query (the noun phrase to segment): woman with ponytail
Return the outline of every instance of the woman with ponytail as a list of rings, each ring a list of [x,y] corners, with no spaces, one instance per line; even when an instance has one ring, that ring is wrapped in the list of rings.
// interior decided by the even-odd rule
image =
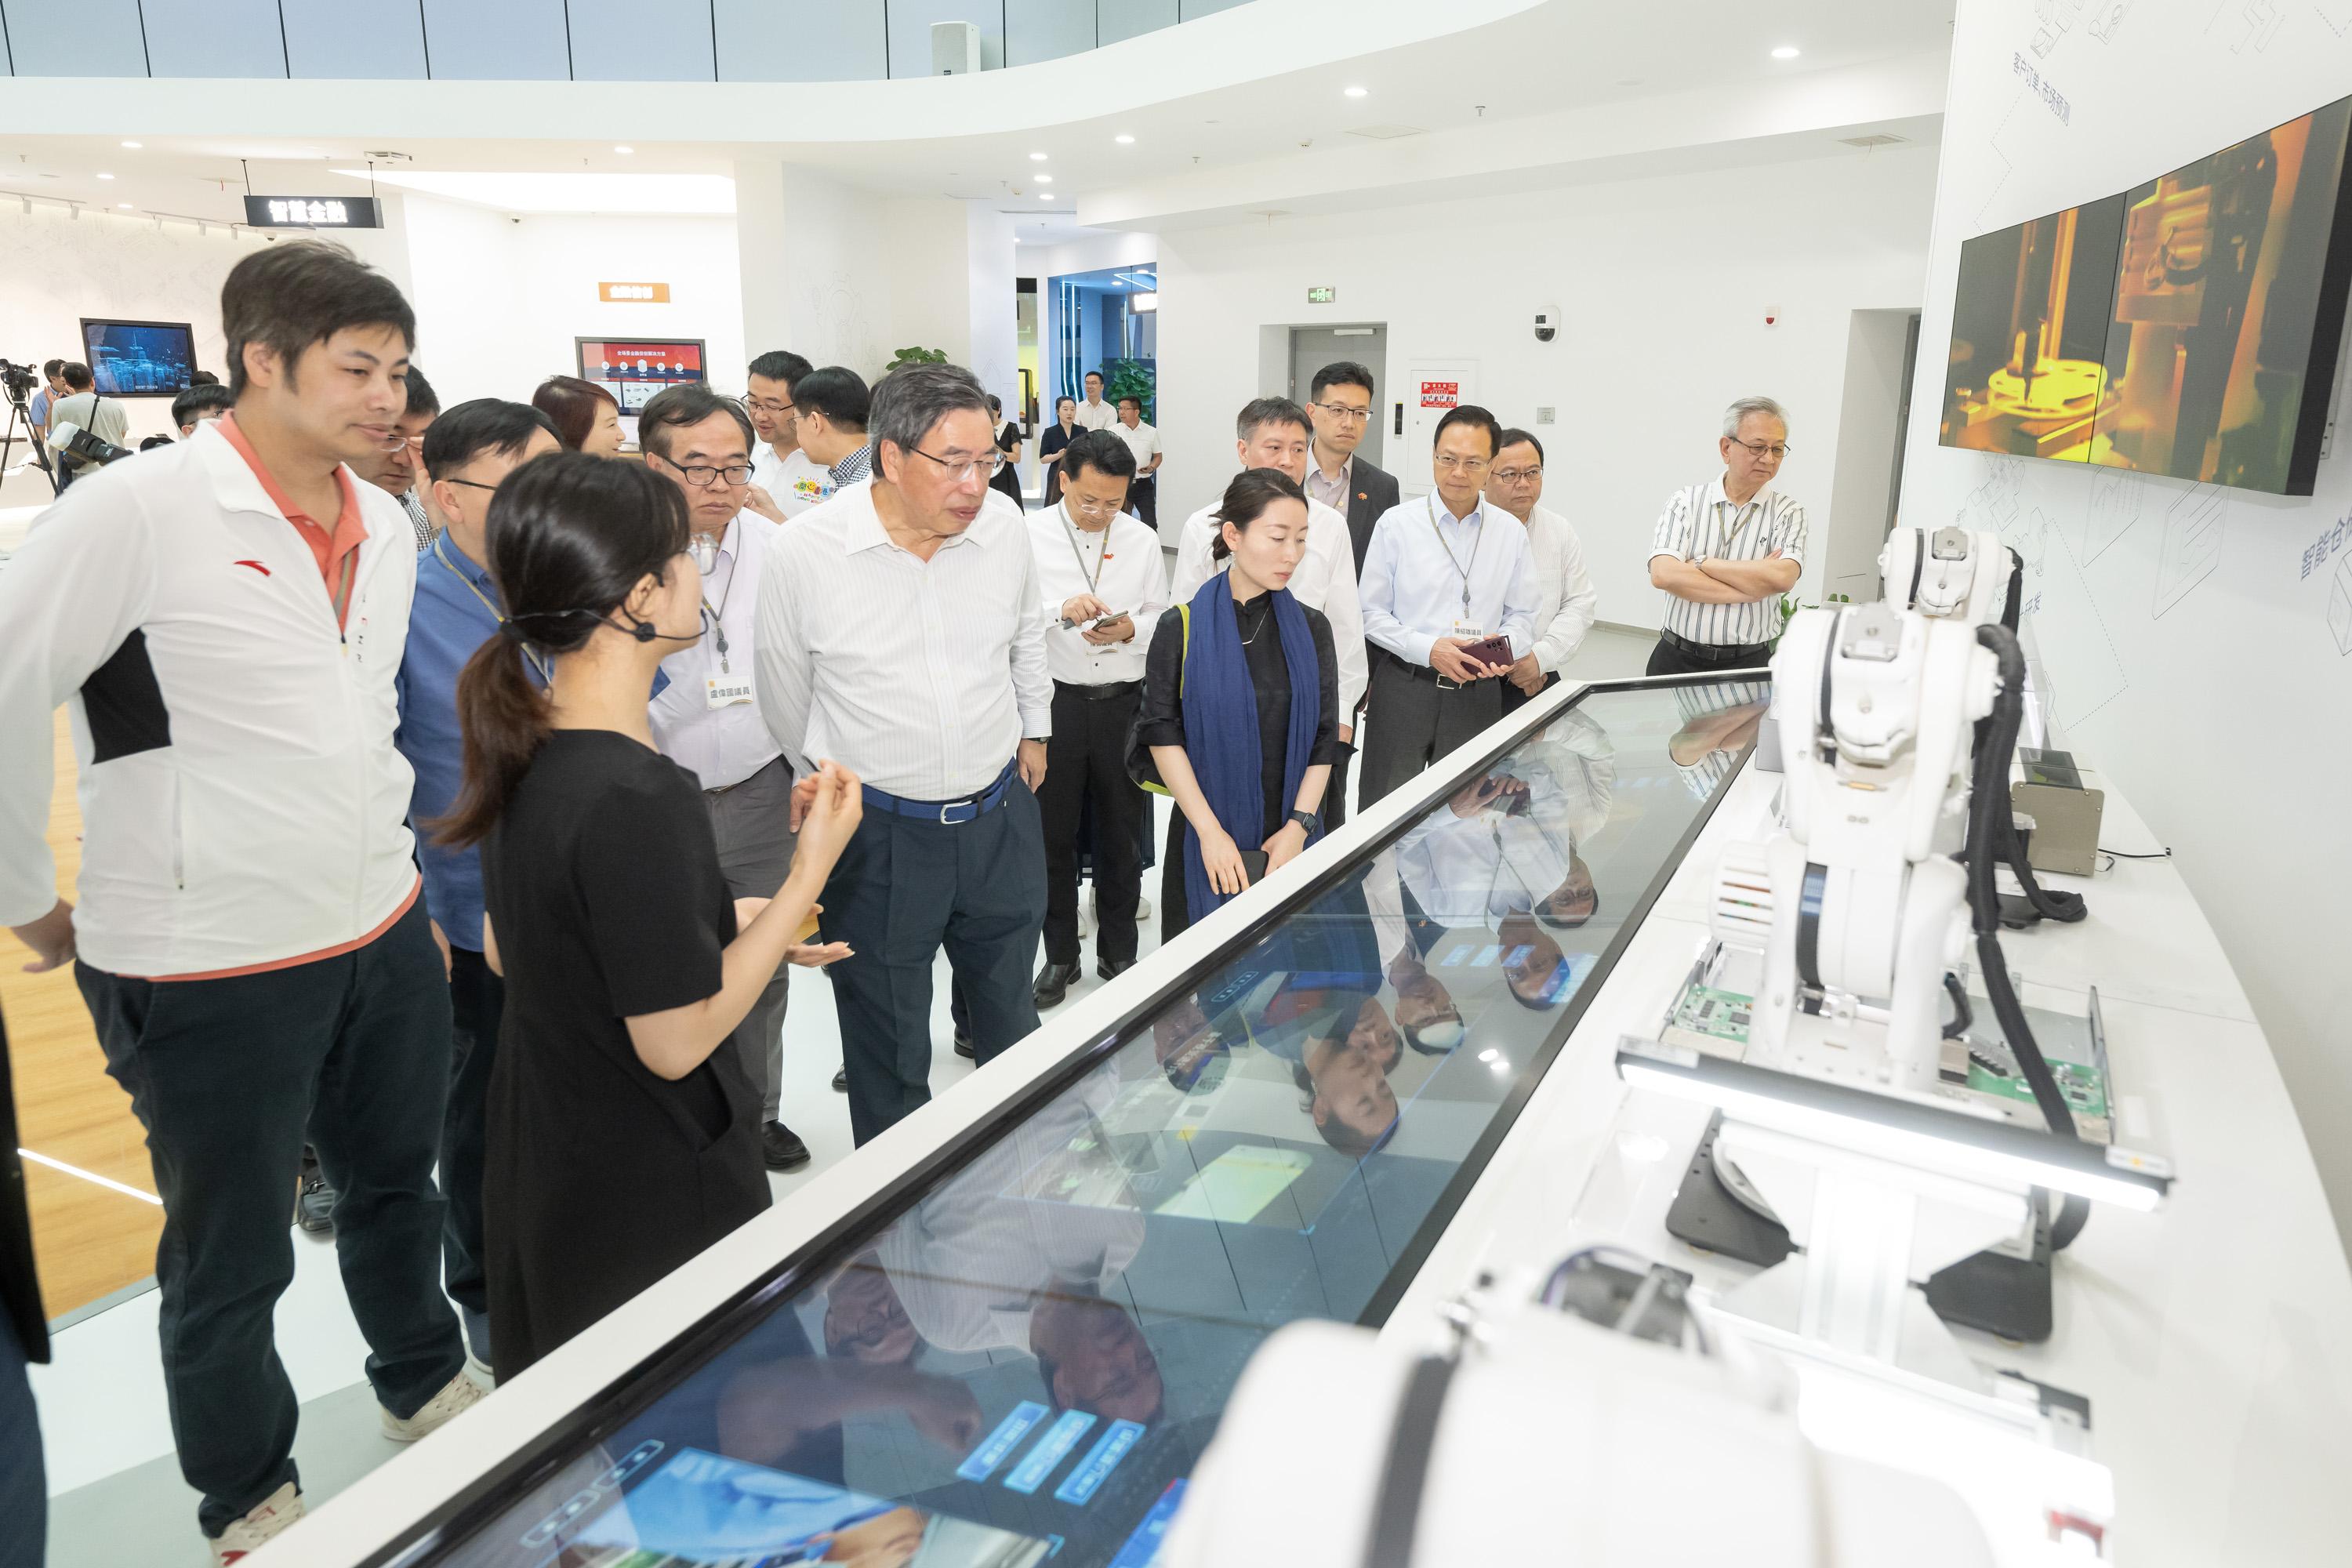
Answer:
[[[1306,554],[1308,521],[1304,491],[1278,469],[1252,469],[1234,479],[1214,515],[1220,529],[1211,552],[1226,568],[1208,580],[1189,601],[1161,615],[1148,656],[1145,695],[1136,731],[1179,808],[1163,877],[1162,941],[1170,940],[1244,888],[1252,878],[1244,855],[1263,849],[1266,872],[1293,858],[1323,831],[1318,810],[1337,751],[1336,659],[1329,624],[1320,612],[1299,605],[1286,586]]]
[[[698,781],[653,748],[646,707],[661,658],[702,635],[700,588],[681,490],[644,468],[567,452],[533,460],[498,489],[487,518],[487,561],[507,611],[500,631],[474,655],[457,684],[467,775],[444,841],[482,844],[486,955],[507,986],[499,1050],[488,1094],[484,1206],[489,1316],[501,1380],[528,1365],[769,1205],[757,1089],[724,1045],[782,961],[828,963],[846,950],[799,948],[794,940],[862,810],[857,780],[830,762],[794,787],[803,822],[789,875],[772,900],[730,900]],[[549,672],[543,693],[524,668],[527,658]]]

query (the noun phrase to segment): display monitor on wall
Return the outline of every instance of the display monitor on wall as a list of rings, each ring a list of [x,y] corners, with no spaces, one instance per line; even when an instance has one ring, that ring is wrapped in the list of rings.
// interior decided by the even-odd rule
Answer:
[[[2352,278],[2352,183],[2345,180],[2352,99],[2345,99],[2190,163],[2123,194],[1969,241],[1963,247],[1940,436],[1943,445],[2078,461],[2274,493],[2311,494]]]
[[[614,396],[624,416],[632,420],[650,399],[669,385],[706,381],[705,342],[701,340],[640,340],[575,337],[579,376],[600,385]]]
[[[116,397],[173,396],[189,387],[194,364],[192,324],[106,319],[81,319],[84,360],[92,372],[97,393]]]

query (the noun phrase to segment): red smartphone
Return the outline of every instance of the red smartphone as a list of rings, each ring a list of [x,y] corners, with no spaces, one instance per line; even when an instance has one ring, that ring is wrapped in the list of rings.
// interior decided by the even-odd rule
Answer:
[[[1463,645],[1460,650],[1465,656],[1489,667],[1507,669],[1516,662],[1515,656],[1511,653],[1507,637],[1499,634]]]

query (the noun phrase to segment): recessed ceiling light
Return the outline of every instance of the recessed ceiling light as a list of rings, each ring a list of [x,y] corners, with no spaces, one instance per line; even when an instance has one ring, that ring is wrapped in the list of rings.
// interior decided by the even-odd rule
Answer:
[[[102,181],[111,181],[115,176],[110,173],[101,172],[97,174],[97,178]]]
[[[1345,96],[1353,99],[1360,99],[1368,96],[1368,89],[1360,86],[1349,86],[1343,89]]]
[[[1036,162],[1044,162],[1047,160],[1048,154],[1043,152],[1033,152],[1028,154],[1030,161]]]
[[[1039,199],[1044,200],[1050,201],[1054,199],[1052,193],[1045,192],[1039,192]]]
[[[140,150],[143,144],[139,142],[127,140],[121,142],[121,147],[130,150]]]
[[[1048,184],[1053,183],[1053,177],[1049,174],[1039,174],[1034,177],[1037,183],[1041,184]]]
[[[1135,138],[1130,134],[1120,133],[1114,138],[1116,142],[1123,145],[1133,144]]]
[[[1798,47],[1791,46],[1781,46],[1771,50],[1771,58],[1785,60],[1799,58],[1801,52]]]
[[[634,151],[633,147],[625,145],[615,145],[613,150],[615,153],[624,155],[632,154]]]
[[[128,210],[132,207],[132,204],[126,201],[118,203],[118,207],[121,209]]]

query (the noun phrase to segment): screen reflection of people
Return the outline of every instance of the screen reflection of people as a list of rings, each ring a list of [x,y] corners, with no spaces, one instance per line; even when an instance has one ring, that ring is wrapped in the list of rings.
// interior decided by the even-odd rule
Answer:
[[[1162,1407],[1163,1389],[1156,1361],[1127,1307],[1114,1299],[1119,1279],[1141,1246],[1146,1224],[1097,1119],[1119,1087],[1115,1068],[1106,1065],[1029,1118],[884,1233],[879,1259],[915,1332],[946,1351],[968,1352],[1006,1348],[1034,1354],[1055,1407],[1150,1424]],[[1024,1191],[1086,1194],[1085,1202],[1022,1195]]]
[[[811,1479],[687,1448],[630,1492],[622,1507],[599,1518],[582,1532],[583,1544],[635,1546],[646,1553],[703,1561],[744,1559],[778,1566],[825,1563],[866,1568],[905,1568],[920,1552],[932,1519],[929,1512]]]
[[[1755,739],[1769,704],[1770,684],[1761,681],[1731,681],[1677,688],[1675,695],[1685,722],[1668,741],[1667,754],[1696,799],[1706,800]]]
[[[828,1285],[822,1326],[825,1354],[871,1364],[909,1364],[923,1344],[876,1253],[870,1248],[839,1271]]]

